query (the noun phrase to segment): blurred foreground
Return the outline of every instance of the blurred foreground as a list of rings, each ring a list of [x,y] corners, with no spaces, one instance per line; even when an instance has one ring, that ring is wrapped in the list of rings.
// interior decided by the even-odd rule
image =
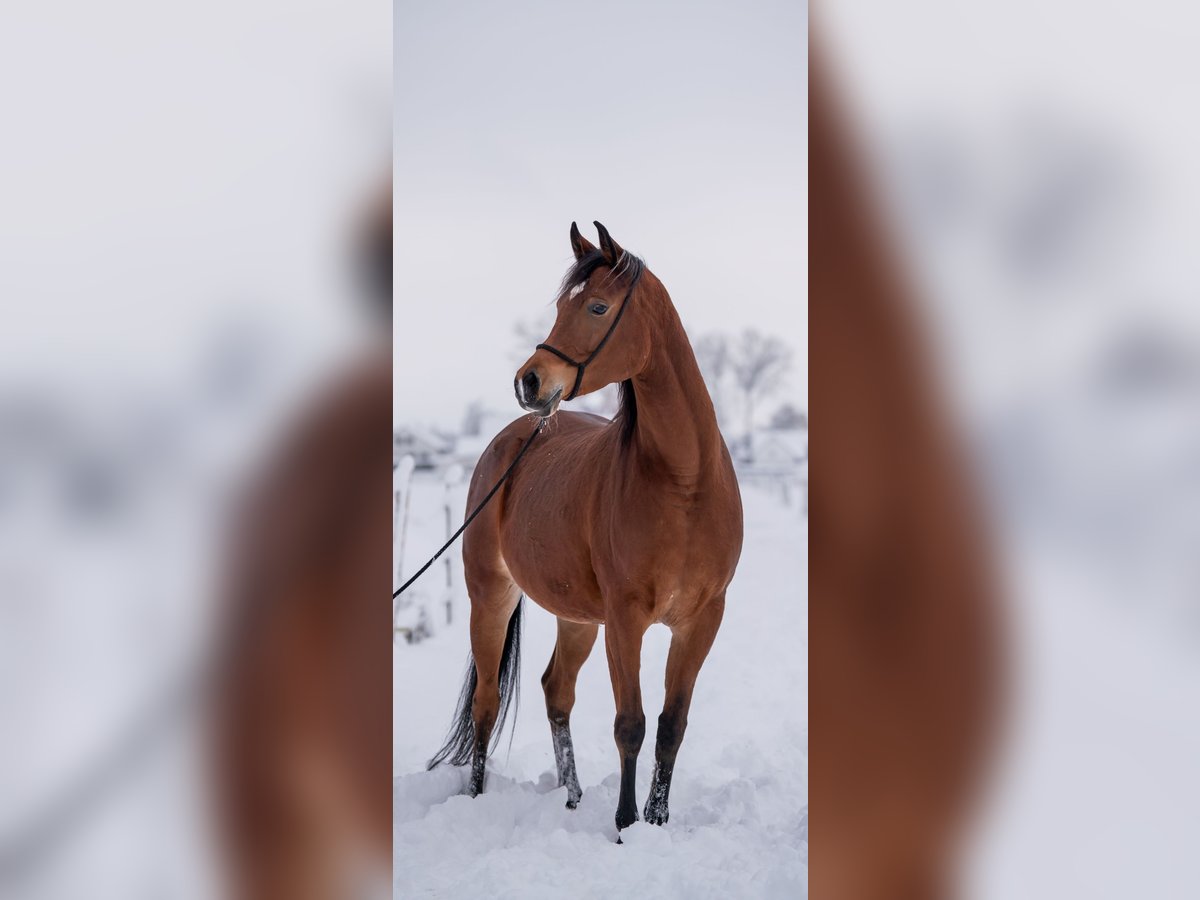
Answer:
[[[1158,2],[1120,9],[1083,3],[923,4],[919,10],[867,0],[851,0],[814,9],[827,78],[859,159],[855,184],[894,261],[881,290],[926,339],[905,367],[928,371],[946,422],[956,426],[975,497],[982,498],[988,550],[1005,603],[991,637],[1002,653],[1003,701],[984,712],[995,726],[978,758],[987,776],[962,793],[966,812],[940,841],[953,850],[941,869],[971,897],[1191,897],[1200,890],[1189,847],[1199,798],[1200,715],[1191,699],[1200,677],[1200,306],[1196,305],[1199,131],[1185,114],[1200,73],[1193,51],[1197,14],[1183,4]],[[828,412],[846,400],[815,355],[811,374],[816,418],[813,571],[816,580],[822,527],[820,492],[834,447]],[[822,723],[815,694],[823,676],[816,650],[829,644],[813,613],[813,892],[837,863],[823,854]],[[912,583],[902,565],[868,591],[879,601],[868,619],[891,641],[922,627],[915,607],[894,607],[898,584]],[[951,740],[927,729],[917,734],[939,753]],[[830,213],[813,193],[814,234]],[[911,844],[884,841],[888,853],[913,859]],[[885,403],[897,398],[891,380],[874,386]],[[814,279],[813,347],[829,340],[818,328]],[[881,848],[876,835],[859,832],[860,849]],[[856,305],[862,296],[834,291],[831,301]],[[975,603],[977,592],[959,592],[958,603]],[[947,667],[942,677],[957,681],[963,668]],[[895,671],[895,658],[880,658],[882,672]],[[946,566],[962,562],[942,546]],[[910,829],[924,801],[906,815]],[[822,600],[814,581],[814,612]]]
[[[202,700],[233,659],[217,655],[219,595],[230,595],[233,538],[244,561],[275,549],[277,573],[300,565],[278,532],[246,535],[248,496],[263,497],[273,461],[303,455],[295,425],[373,358],[387,368],[390,234],[384,286],[371,260],[374,208],[390,205],[390,191],[380,191],[390,165],[391,9],[374,3],[218,3],[190,9],[123,0],[108,5],[14,6],[0,14],[0,102],[6,117],[0,160],[0,291],[5,313],[0,336],[0,722],[0,897],[220,897],[234,891],[221,864],[234,837],[216,818],[213,734]],[[380,503],[379,634],[386,660],[386,503]],[[386,378],[378,412],[380,447],[390,418]],[[300,481],[285,497],[299,508],[315,487]],[[316,505],[316,514],[336,529],[339,513]]]

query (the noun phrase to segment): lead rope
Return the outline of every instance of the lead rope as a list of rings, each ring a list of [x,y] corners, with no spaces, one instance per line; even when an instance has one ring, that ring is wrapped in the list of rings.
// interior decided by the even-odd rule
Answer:
[[[397,590],[392,593],[393,600],[401,595],[423,574],[429,569],[432,565],[458,538],[485,507],[512,473],[518,463],[541,431],[546,421],[543,417],[538,423],[517,454],[500,478],[483,499],[467,517],[462,525],[428,561]]]

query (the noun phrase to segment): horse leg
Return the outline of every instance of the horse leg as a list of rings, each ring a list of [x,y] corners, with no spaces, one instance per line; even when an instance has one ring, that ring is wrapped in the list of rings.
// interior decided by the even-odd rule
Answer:
[[[482,590],[471,590],[472,603],[470,622],[470,635],[476,675],[476,683],[471,710],[473,725],[473,745],[471,775],[469,794],[474,797],[483,792],[485,767],[489,743],[500,705],[499,675],[510,620],[520,598],[520,590],[509,580],[502,584],[499,579],[492,579],[492,583]]]
[[[614,726],[614,735],[621,759],[621,778],[619,800],[615,820],[618,831],[638,820],[636,805],[636,761],[645,735],[645,720],[640,689],[640,658],[643,636],[648,623],[634,620],[627,616],[622,621],[615,621],[610,617],[605,626],[606,648],[617,711]]]
[[[559,786],[566,786],[568,791],[566,808],[575,809],[581,797],[581,789],[578,781],[569,726],[570,715],[575,701],[575,686],[579,671],[592,649],[598,633],[598,624],[575,624],[559,617],[557,639],[554,651],[542,679],[555,756]]]
[[[694,617],[673,629],[666,670],[666,689],[663,711],[659,718],[656,740],[655,767],[650,791],[644,810],[645,822],[660,825],[665,824],[669,819],[668,799],[675,760],[684,735],[694,685],[700,669],[710,649],[722,619],[725,601],[723,595],[704,606]]]

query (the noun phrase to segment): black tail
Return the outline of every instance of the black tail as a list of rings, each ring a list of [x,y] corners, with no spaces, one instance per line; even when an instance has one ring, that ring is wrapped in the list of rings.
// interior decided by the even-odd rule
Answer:
[[[520,644],[524,599],[522,594],[510,618],[499,668],[499,688],[500,700],[496,721],[491,734],[489,753],[494,749],[503,730],[511,706],[515,717],[519,704]],[[452,724],[444,744],[426,765],[429,770],[444,762],[454,765],[465,765],[471,761],[474,744],[474,729],[472,706],[477,683],[477,673],[473,657],[469,655],[467,672]]]

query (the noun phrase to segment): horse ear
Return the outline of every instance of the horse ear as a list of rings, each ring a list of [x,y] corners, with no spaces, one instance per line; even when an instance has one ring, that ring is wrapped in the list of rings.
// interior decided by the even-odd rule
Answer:
[[[599,221],[593,223],[596,228],[599,235],[600,247],[606,262],[610,265],[614,265],[624,252],[624,251],[611,237],[608,231]]]
[[[570,233],[570,239],[573,252],[576,260],[580,260],[582,257],[596,249],[587,239],[582,236],[575,222],[572,222]]]

